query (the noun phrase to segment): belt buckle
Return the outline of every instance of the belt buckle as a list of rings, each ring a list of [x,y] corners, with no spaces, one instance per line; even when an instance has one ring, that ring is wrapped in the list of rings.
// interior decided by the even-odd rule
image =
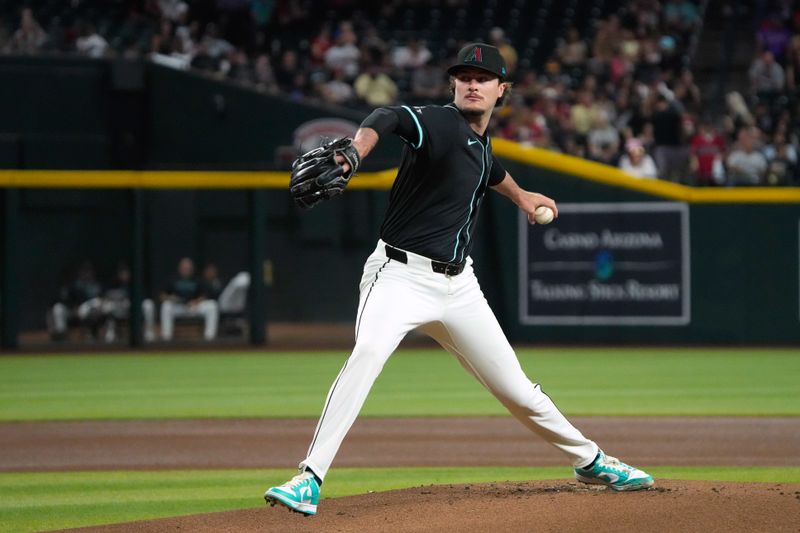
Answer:
[[[443,266],[444,267],[443,272],[446,276],[454,276],[458,275],[462,272],[464,267],[463,263],[460,264],[444,263]]]

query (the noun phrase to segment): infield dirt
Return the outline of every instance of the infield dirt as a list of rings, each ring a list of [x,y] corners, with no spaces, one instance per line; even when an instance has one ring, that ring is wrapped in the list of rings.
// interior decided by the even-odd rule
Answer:
[[[293,467],[304,457],[317,420],[286,420],[222,420],[26,422],[0,424],[0,471],[130,470]],[[638,466],[800,466],[800,417],[573,417],[574,424],[611,454]],[[510,417],[467,417],[459,418],[358,418],[337,456],[335,467],[428,466],[549,466],[566,465],[562,455]]]

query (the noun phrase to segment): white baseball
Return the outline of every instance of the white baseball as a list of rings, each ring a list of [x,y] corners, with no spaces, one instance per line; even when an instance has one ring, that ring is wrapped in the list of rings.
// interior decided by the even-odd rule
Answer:
[[[554,214],[553,210],[548,207],[544,206],[538,206],[535,211],[534,216],[536,223],[541,224],[549,224],[554,218]]]

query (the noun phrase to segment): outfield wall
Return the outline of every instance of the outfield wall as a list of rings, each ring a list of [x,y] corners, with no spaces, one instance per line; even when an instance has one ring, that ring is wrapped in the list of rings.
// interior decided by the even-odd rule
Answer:
[[[715,202],[682,202],[505,159],[504,164],[523,186],[555,197],[565,212],[549,227],[521,225],[518,211],[499,194],[487,197],[476,233],[474,257],[483,288],[510,337],[516,342],[615,343],[746,343],[791,344],[800,341],[800,294],[799,275],[800,204],[791,201],[792,190],[783,190],[788,199],[762,198],[752,189],[756,202],[725,201],[724,194]],[[353,318],[362,261],[373,247],[387,199],[385,177],[365,174],[345,196],[304,213],[292,207],[283,187],[265,190],[266,239],[260,244],[267,265],[262,273],[268,295],[268,317],[278,321],[349,321]],[[104,257],[98,266],[107,273],[119,258],[129,258],[131,228],[128,189],[56,189],[25,187],[4,189],[4,199],[14,192],[18,198],[17,243],[20,329],[43,327],[42,311],[56,289],[59,278],[52,267],[85,257]],[[183,254],[219,263],[226,276],[248,265],[249,189],[236,190],[144,189],[144,278],[146,295],[154,295],[170,275],[175,261]],[[548,300],[522,302],[536,278],[532,272],[547,271],[548,261],[523,260],[523,239],[543,242],[547,231],[576,248],[554,258],[555,274],[541,279],[559,286],[590,286],[594,289],[639,283],[638,287],[666,287],[672,302],[618,299],[605,306],[588,301],[563,301],[557,293]],[[572,265],[579,265],[578,279],[556,278]],[[227,180],[224,173],[197,176],[199,181]],[[575,235],[600,235],[598,242],[575,241]],[[618,241],[619,250],[603,240],[604,231]],[[11,181],[8,173],[0,173],[0,180]],[[582,213],[587,206],[601,213]],[[17,181],[28,173],[12,173]],[[634,272],[623,273],[627,263]]]

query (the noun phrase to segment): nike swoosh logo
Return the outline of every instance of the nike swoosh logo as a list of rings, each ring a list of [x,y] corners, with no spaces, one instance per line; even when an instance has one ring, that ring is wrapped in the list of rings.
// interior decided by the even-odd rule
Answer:
[[[471,138],[468,139],[468,144],[469,146],[473,145],[477,143],[479,143],[479,141],[475,139]]]
[[[301,501],[305,503],[306,502],[310,501],[312,494],[312,493],[311,489],[307,486],[303,486],[302,488],[301,486],[299,493]]]
[[[619,480],[619,476],[609,473],[602,473],[597,475],[598,478],[605,478],[608,482],[613,483],[617,482]]]

